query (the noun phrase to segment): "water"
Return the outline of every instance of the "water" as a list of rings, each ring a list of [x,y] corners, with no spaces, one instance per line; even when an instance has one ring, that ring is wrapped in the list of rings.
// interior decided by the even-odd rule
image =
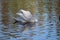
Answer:
[[[48,17],[47,19],[48,15],[49,14],[44,14],[45,18],[43,22],[45,24],[42,26],[41,27],[39,23],[34,24],[29,26],[28,24],[28,26],[24,25],[26,26],[22,25],[18,25],[13,27],[14,24],[11,24],[7,26],[4,26],[1,22],[0,25],[0,40],[57,40],[57,36],[56,33],[57,35],[56,30],[56,26],[54,22],[53,24],[53,20],[50,24],[48,20],[47,22]],[[38,15],[37,14],[37,16],[38,16]],[[38,19],[39,19],[39,18],[38,17]],[[53,25],[50,25],[51,24]]]
[[[43,2],[41,2],[41,4],[40,3],[38,3],[38,1],[36,2],[36,5],[35,2],[33,2],[31,1],[31,5],[29,0],[27,0],[27,2],[26,3],[25,2],[23,3],[22,1],[21,2],[18,2],[18,8],[22,7],[21,8],[24,8],[30,10],[32,13],[35,13],[36,12],[35,16],[36,15],[36,18],[39,20],[38,23],[34,24],[33,25],[31,24],[31,25],[16,25],[16,24],[9,24],[10,25],[4,26],[4,25],[1,20],[2,20],[2,13],[1,13],[2,11],[1,11],[1,8],[2,8],[1,3],[2,1],[0,0],[0,40],[57,40],[57,38],[59,38],[59,37],[57,37],[57,30],[56,30],[57,28],[56,27],[57,27],[57,21],[59,20],[57,19],[56,12],[53,11],[55,10],[57,2],[55,2],[54,0],[53,1],[51,0],[51,1],[50,0],[43,0]],[[13,19],[12,16],[14,15],[14,13],[12,13],[12,11],[17,9],[15,0],[12,1],[12,0],[7,1],[9,2],[9,5],[8,6],[9,6],[9,12],[8,15],[9,15],[9,21],[13,23],[14,20]],[[20,5],[25,3],[27,5],[23,7],[23,5]],[[42,21],[40,17],[43,16],[44,19]],[[48,10],[51,10],[52,12],[48,13]],[[49,16],[51,16],[52,18],[49,18]],[[38,13],[41,10],[41,13]],[[40,15],[42,13],[43,15]],[[33,12],[33,10],[35,11]],[[20,0],[17,0],[20,1]],[[40,10],[37,9],[40,9]],[[51,4],[50,3],[51,2]],[[34,3],[32,4],[32,3]],[[41,4],[43,4],[41,5]],[[14,5],[12,6],[12,5]],[[33,6],[31,7],[31,6]],[[40,8],[40,7],[42,7]],[[51,7],[51,9],[50,8]],[[43,8],[41,9],[41,8]],[[43,12],[43,11],[45,11]],[[53,14],[51,15],[51,14]],[[6,0],[5,0],[6,1]],[[40,1],[40,0],[39,0]],[[49,1],[50,1],[50,2]],[[14,4],[15,3],[15,4]],[[44,3],[45,3],[45,4]],[[16,8],[16,9],[15,9]],[[15,11],[14,11],[15,12]],[[50,14],[50,15],[49,14]],[[12,20],[12,21],[11,21]]]

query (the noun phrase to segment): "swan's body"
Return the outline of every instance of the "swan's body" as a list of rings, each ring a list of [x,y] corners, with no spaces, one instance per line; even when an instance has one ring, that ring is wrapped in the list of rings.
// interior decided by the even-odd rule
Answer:
[[[16,14],[20,16],[20,19],[17,19],[15,18],[16,21],[19,21],[23,23],[30,23],[28,22],[33,23],[34,23],[38,21],[29,11],[21,10],[20,11],[16,13]]]

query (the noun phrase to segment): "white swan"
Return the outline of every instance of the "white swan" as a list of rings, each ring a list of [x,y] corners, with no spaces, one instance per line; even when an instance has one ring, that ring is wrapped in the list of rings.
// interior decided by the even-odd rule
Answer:
[[[26,22],[34,23],[39,21],[29,12],[31,11],[27,11],[20,9],[22,10],[19,10],[16,14],[20,16],[21,19],[18,19],[14,18],[18,21],[27,23]]]

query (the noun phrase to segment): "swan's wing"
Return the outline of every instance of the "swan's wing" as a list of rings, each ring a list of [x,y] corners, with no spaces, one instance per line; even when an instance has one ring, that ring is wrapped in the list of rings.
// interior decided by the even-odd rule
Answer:
[[[22,13],[27,20],[30,20],[32,17],[32,15],[29,11],[22,10],[20,11],[24,13]]]
[[[20,16],[20,18],[24,19],[22,20],[26,20],[26,19],[22,13],[15,13]]]
[[[28,11],[22,10],[19,11],[22,13],[17,12],[19,13],[15,13],[20,16],[25,20],[27,21],[31,19],[32,18],[32,14]]]

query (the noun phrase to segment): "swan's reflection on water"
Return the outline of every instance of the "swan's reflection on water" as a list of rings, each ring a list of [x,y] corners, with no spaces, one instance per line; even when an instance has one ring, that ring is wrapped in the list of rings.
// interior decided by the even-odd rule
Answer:
[[[17,24],[12,24],[14,25],[10,24],[10,26],[6,27],[8,26],[4,26],[1,31],[3,31],[1,33],[0,40],[2,39],[3,40],[9,40],[10,39],[11,40],[11,38],[14,39],[18,39],[16,40],[20,39],[23,40],[24,38],[29,39],[27,38],[32,39],[31,36],[33,35],[37,35],[35,34],[34,34],[32,30],[36,27],[35,25],[37,24],[32,24],[34,23],[30,24],[32,23],[23,25]],[[16,25],[16,26],[15,27],[15,25]],[[12,26],[13,26],[13,27],[12,28]]]

